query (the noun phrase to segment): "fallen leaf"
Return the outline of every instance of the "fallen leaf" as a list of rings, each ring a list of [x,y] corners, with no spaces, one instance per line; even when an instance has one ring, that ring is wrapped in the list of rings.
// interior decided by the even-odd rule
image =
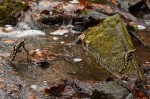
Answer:
[[[112,0],[110,1],[116,5],[118,5],[120,4],[116,1],[118,0]]]
[[[46,94],[57,95],[63,91],[65,89],[66,85],[64,81],[60,81],[62,82],[52,84],[50,87],[46,88],[45,87],[45,92]]]
[[[86,5],[85,8],[89,10],[92,10],[94,8],[92,6],[88,5]]]
[[[15,41],[10,39],[10,40],[3,41],[6,43],[11,44],[15,42]]]
[[[81,0],[80,3],[80,4],[85,5],[89,4],[88,3],[88,0]]]
[[[43,10],[40,14],[50,15],[49,14],[51,13],[47,10]]]
[[[136,93],[136,97],[138,97],[142,98],[143,97],[143,93],[141,91],[137,91]]]
[[[150,85],[146,85],[146,89],[147,87],[150,91]]]
[[[4,78],[0,78],[0,88],[4,88],[4,80],[5,82]]]

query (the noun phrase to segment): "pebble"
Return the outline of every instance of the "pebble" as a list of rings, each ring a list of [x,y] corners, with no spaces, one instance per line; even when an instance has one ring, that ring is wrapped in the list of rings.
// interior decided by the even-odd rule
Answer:
[[[62,41],[59,43],[63,44],[66,42]]]
[[[12,27],[7,27],[4,29],[8,32],[10,32],[14,30],[14,28]]]
[[[68,31],[70,30],[64,30],[66,29],[62,30],[57,30],[53,32],[49,33],[52,35],[60,35],[60,36],[65,34],[70,32]]]
[[[73,0],[68,2],[75,4],[79,3],[79,1],[77,0]]]
[[[79,62],[83,60],[80,58],[75,58],[74,57],[73,62]]]
[[[150,64],[150,62],[148,61],[144,62],[147,64]]]
[[[36,85],[31,85],[31,87],[33,90],[37,90],[38,86]]]
[[[12,27],[12,25],[5,25],[5,28]]]
[[[59,39],[58,37],[53,37],[53,41],[54,39],[55,41]]]
[[[43,81],[43,85],[46,86],[48,85],[48,81]]]
[[[68,37],[68,35],[64,35],[64,37]]]
[[[41,51],[40,50],[40,49],[36,49],[35,52]]]

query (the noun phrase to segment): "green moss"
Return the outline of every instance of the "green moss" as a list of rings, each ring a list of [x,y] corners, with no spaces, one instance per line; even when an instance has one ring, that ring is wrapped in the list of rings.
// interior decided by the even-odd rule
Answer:
[[[126,62],[125,61],[125,54],[129,51],[133,49],[134,49],[132,42],[132,41],[128,32],[126,28],[126,27],[118,14],[113,16],[112,16],[105,19],[103,23],[98,25],[94,27],[88,31],[85,40],[86,40],[90,41],[90,45],[91,51],[95,53],[95,52],[100,54],[101,55],[100,59],[101,58],[99,62],[115,73],[120,72],[118,71],[124,67]],[[140,70],[137,64],[137,59],[136,61],[135,56],[133,53],[133,57],[132,60],[128,62],[128,66],[127,67],[123,72],[125,74],[130,74],[132,75],[136,73],[136,71],[135,66],[138,70],[141,75]]]
[[[21,1],[16,1],[18,0],[14,1],[8,0],[4,0],[4,2],[0,4],[0,20],[4,22],[5,23],[9,23],[10,24],[16,21],[15,15],[22,10],[24,10],[27,6],[27,4],[25,2]]]

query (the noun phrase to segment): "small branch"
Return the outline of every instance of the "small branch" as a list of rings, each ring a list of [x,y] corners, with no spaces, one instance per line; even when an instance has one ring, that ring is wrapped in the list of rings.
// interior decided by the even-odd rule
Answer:
[[[140,37],[136,35],[135,32],[131,31],[128,31],[139,41],[140,41],[143,46],[146,47],[150,48],[150,46],[149,46],[143,41],[139,38]]]

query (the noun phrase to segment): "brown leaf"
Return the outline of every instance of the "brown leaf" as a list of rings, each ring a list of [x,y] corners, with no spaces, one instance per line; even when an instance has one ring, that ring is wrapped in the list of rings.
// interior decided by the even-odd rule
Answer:
[[[4,81],[6,81],[2,78],[0,78],[0,88],[3,88],[4,86]]]
[[[11,44],[15,42],[16,41],[10,39],[3,42],[10,44]]]
[[[89,4],[88,3],[88,0],[80,0],[80,4],[85,5]]]
[[[43,14],[48,15],[50,14],[48,10],[44,10],[39,14]]]
[[[142,98],[143,97],[143,93],[141,91],[137,91],[136,93],[136,97],[138,97]]]
[[[147,87],[150,91],[150,85],[146,85],[146,89]]]
[[[48,94],[55,95],[59,95],[59,93],[63,91],[65,89],[66,85],[64,81],[60,81],[62,82],[52,84],[50,87],[45,89],[45,93]]]

